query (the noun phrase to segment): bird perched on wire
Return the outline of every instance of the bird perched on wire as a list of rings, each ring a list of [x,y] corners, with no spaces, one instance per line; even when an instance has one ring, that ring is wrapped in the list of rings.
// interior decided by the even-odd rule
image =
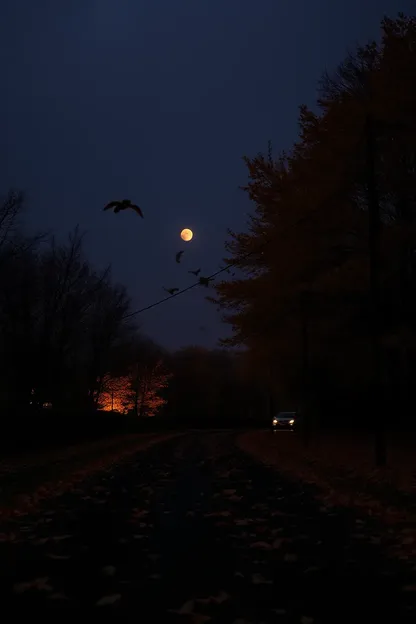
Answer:
[[[187,271],[191,274],[195,275],[197,278],[201,270],[200,268],[194,271],[193,270],[189,271]]]
[[[140,207],[134,204],[128,199],[124,199],[120,201],[113,201],[109,203],[104,207],[104,211],[107,210],[114,209],[114,213],[116,214],[121,211],[130,208],[134,210],[139,216],[143,218],[143,213]]]
[[[231,273],[229,268],[228,268],[225,266],[219,265],[219,269],[222,271],[224,271],[229,274]]]
[[[210,282],[212,279],[212,278],[202,276],[200,277],[199,278],[199,284],[204,286],[207,287],[208,287]]]
[[[164,288],[165,291],[171,295],[173,295],[177,292],[179,292],[179,288],[168,288],[170,289]]]
[[[183,250],[182,250],[178,252],[175,257],[177,263],[180,263],[182,256],[184,252]]]

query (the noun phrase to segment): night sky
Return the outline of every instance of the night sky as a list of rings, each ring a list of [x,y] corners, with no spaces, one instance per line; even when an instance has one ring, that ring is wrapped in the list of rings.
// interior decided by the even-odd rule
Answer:
[[[87,256],[98,268],[112,263],[114,279],[126,285],[137,309],[163,297],[162,287],[184,287],[193,282],[187,270],[202,267],[202,274],[214,272],[224,256],[225,228],[242,229],[250,206],[239,186],[247,182],[246,169],[240,157],[266,150],[270,138],[276,150],[289,148],[296,138],[298,104],[314,104],[317,82],[325,68],[331,69],[342,60],[347,49],[378,35],[382,14],[393,16],[400,10],[411,14],[415,1],[374,0],[184,0],[3,0],[0,25],[2,93],[0,100],[0,192],[5,193],[11,185],[28,192],[28,227],[53,230],[61,240],[78,223],[86,233]],[[196,288],[139,316],[143,331],[169,349],[191,344],[214,346],[219,336],[228,334],[214,306],[205,301],[206,289]],[[109,200],[129,197],[144,209],[144,221],[131,211],[115,215],[101,210]],[[195,230],[192,243],[181,243],[179,233],[184,226]],[[183,266],[175,263],[174,254],[184,248]]]

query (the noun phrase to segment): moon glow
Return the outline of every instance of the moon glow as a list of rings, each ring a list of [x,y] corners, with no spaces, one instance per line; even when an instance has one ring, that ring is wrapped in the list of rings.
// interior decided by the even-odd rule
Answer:
[[[193,238],[193,234],[192,230],[186,228],[182,230],[180,235],[183,241],[188,242]]]

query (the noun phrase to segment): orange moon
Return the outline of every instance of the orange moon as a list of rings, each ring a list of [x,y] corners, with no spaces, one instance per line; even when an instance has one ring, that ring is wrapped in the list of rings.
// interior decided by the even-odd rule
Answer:
[[[193,233],[192,230],[186,228],[182,230],[180,235],[183,241],[189,242],[193,237]]]

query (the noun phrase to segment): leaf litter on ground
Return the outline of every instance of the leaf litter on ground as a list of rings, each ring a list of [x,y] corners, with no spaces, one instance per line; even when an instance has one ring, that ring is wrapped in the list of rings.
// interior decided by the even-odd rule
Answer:
[[[19,583],[14,585],[13,589],[15,593],[22,593],[34,589],[40,591],[46,591],[48,592],[53,590],[52,586],[49,583],[50,580],[49,577],[39,577],[41,578],[36,578],[30,581]]]
[[[256,542],[255,542],[250,545],[250,548],[264,550],[268,550],[272,549],[272,547],[269,543],[260,541]]]

